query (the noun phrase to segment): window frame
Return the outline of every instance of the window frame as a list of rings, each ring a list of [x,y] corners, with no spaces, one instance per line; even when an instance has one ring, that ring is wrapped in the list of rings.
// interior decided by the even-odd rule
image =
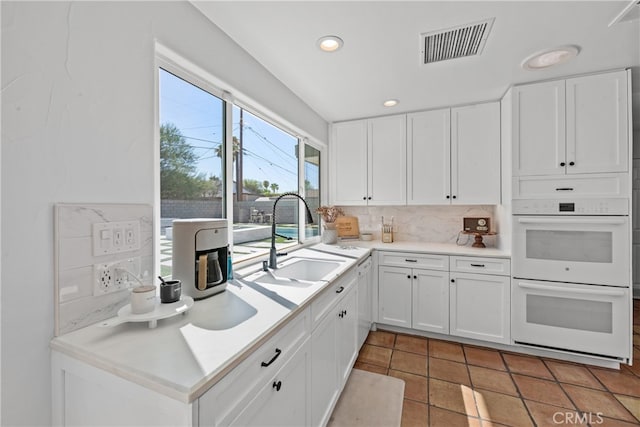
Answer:
[[[164,46],[157,43],[154,67],[154,90],[155,94],[154,113],[155,128],[154,167],[154,220],[156,225],[154,229],[154,248],[155,270],[160,272],[160,257],[156,256],[160,251],[160,233],[159,229],[160,219],[160,130],[159,105],[160,96],[159,77],[161,68],[181,79],[221,99],[224,103],[223,112],[225,155],[223,170],[224,187],[223,218],[233,218],[234,209],[233,190],[233,134],[232,113],[234,106],[242,109],[298,139],[298,194],[306,199],[305,176],[305,147],[308,145],[319,151],[320,160],[319,175],[319,202],[327,200],[326,187],[328,169],[326,162],[328,148],[326,144],[309,136],[267,108],[253,101],[246,95],[234,90],[229,86],[212,75]],[[292,250],[306,244],[320,241],[320,234],[309,238],[305,237],[305,226],[306,218],[304,206],[299,200],[298,219],[298,244],[292,246]],[[233,252],[233,219],[228,223],[229,249]],[[237,264],[250,264],[263,257],[268,257],[268,252],[242,261]]]

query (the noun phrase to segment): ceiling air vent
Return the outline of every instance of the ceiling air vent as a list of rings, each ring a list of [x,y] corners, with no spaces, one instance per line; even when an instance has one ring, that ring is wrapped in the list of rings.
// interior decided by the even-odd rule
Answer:
[[[479,55],[482,51],[486,40],[493,24],[494,18],[475,23],[457,27],[425,33],[421,34],[421,64],[427,64],[447,60],[469,56]]]

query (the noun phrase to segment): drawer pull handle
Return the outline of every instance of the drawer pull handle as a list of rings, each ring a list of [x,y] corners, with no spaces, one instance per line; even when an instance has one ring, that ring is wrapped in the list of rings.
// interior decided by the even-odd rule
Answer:
[[[276,353],[270,361],[266,362],[263,361],[261,364],[262,367],[267,367],[271,365],[279,356],[282,352],[282,350],[277,348],[276,347],[275,353]]]
[[[282,385],[282,382],[280,381],[274,381],[273,385],[271,386],[277,390],[275,391],[279,391]]]
[[[405,259],[405,262],[417,263],[417,260],[415,259]]]
[[[575,188],[567,187],[559,187],[561,188],[556,188],[556,191],[573,191],[574,189]]]
[[[343,292],[344,288],[344,286],[340,286],[336,291],[337,294],[338,292],[338,294],[342,292]]]
[[[473,267],[479,267],[483,268],[486,266],[483,264],[475,264],[471,263],[470,265]]]

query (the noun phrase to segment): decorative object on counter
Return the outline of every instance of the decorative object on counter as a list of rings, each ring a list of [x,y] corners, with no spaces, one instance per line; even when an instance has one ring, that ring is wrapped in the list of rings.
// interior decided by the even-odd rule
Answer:
[[[160,291],[160,297],[161,303],[172,303],[180,300],[181,292],[181,280],[174,280],[166,281],[160,276],[157,277],[161,280]]]
[[[232,258],[231,253],[229,250],[227,253],[227,280],[233,280],[233,273]]]
[[[392,215],[390,223],[385,223],[384,218],[384,216],[381,217],[382,229],[382,242],[385,243],[392,243],[393,241],[393,222],[394,218]]]
[[[370,241],[374,238],[373,237],[372,233],[365,232],[360,235],[360,239],[363,241]]]
[[[166,304],[156,304],[153,310],[147,313],[139,314],[132,313],[130,304],[123,307],[119,310],[116,317],[104,321],[98,324],[99,327],[112,327],[123,323],[132,322],[148,322],[150,330],[157,326],[157,320],[167,318],[186,313],[194,304],[193,298],[186,296],[182,296],[178,301]]]
[[[336,219],[335,223],[338,234],[339,239],[358,239],[360,235],[359,227],[358,218],[354,216],[341,216]]]
[[[322,231],[321,238],[322,242],[326,244],[333,244],[337,243],[338,233],[336,223],[337,218],[344,215],[344,211],[340,208],[335,206],[321,206],[315,211],[322,216],[323,226],[324,230]]]
[[[467,235],[471,234],[475,235],[474,242],[471,247],[480,248],[486,248],[485,244],[483,242],[483,235],[495,235],[496,233],[490,231],[490,217],[463,217],[463,229],[461,233]],[[456,243],[460,242],[459,241],[459,235]]]
[[[156,287],[152,285],[145,285],[141,286],[138,286],[132,289],[131,296],[131,314],[142,314],[150,312],[154,310],[156,303]]]

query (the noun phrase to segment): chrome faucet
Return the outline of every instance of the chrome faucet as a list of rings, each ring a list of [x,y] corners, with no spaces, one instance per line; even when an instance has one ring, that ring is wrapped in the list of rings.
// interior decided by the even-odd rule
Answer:
[[[276,233],[276,207],[279,200],[283,198],[288,196],[292,196],[296,197],[301,200],[304,204],[306,209],[306,215],[307,223],[313,224],[313,216],[309,207],[306,201],[299,194],[291,192],[287,192],[282,194],[274,201],[272,219],[272,225],[271,244],[269,260],[269,267],[273,269],[277,269],[277,256],[285,254],[277,254],[275,246],[275,240],[276,236],[285,238],[291,240],[290,237],[281,235]]]

